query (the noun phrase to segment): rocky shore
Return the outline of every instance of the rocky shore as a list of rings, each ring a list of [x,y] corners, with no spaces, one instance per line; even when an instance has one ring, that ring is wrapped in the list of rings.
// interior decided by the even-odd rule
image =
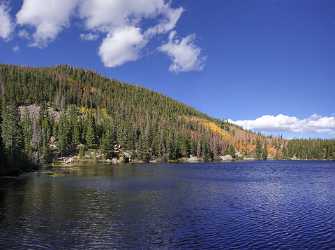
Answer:
[[[168,162],[171,163],[198,163],[205,162],[204,158],[200,158],[192,155],[188,158],[184,157],[174,161],[167,161],[163,159],[153,159],[149,161],[145,161],[137,159],[132,157],[132,152],[121,152],[115,157],[108,157],[103,153],[99,151],[92,150],[87,152],[82,156],[77,155],[73,155],[65,157],[60,157],[55,160],[52,164],[54,166],[62,166],[62,167],[95,162],[113,165],[128,164],[153,163],[151,164]],[[241,158],[243,157],[235,158],[230,155],[226,155],[222,156],[218,156],[213,162],[232,162],[238,160],[257,160],[254,158]]]

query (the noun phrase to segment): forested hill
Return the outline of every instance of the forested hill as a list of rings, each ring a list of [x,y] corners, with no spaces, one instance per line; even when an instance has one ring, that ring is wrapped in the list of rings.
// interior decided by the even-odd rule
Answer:
[[[79,69],[69,66],[60,66],[48,68],[34,68],[9,65],[0,65],[1,133],[0,149],[1,153],[0,160],[1,166],[0,171],[4,173],[32,167],[27,162],[39,163],[52,161],[60,157],[79,154],[85,158],[85,152],[92,152],[100,154],[104,158],[120,158],[119,151],[126,152],[129,158],[144,161],[173,161],[185,158],[190,158],[208,161],[220,159],[225,155],[230,155],[234,157],[277,158],[292,157],[294,152],[289,153],[287,141],[280,138],[267,137],[244,130],[226,121],[213,119],[202,113],[190,107],[147,89],[122,83],[118,81],[105,78],[91,71]]]

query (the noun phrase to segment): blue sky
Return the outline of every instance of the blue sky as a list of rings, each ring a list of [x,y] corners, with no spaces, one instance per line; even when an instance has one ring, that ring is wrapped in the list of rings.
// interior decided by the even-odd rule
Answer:
[[[184,0],[177,1],[151,0],[40,0],[9,1],[0,0],[0,63],[46,66],[61,64],[69,64],[95,70],[107,76],[147,87],[190,105],[214,117],[231,119],[241,126],[266,133],[281,134],[287,137],[335,137],[335,1],[327,0]]]

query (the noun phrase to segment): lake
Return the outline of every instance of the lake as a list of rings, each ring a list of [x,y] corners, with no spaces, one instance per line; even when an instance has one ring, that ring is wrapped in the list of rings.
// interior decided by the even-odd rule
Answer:
[[[324,249],[335,248],[335,162],[325,161],[266,161],[262,162],[249,162],[201,164],[170,164],[115,167],[103,165],[75,167],[68,170],[56,170],[54,176],[46,172],[33,173],[14,179],[0,179],[0,249],[174,249]]]

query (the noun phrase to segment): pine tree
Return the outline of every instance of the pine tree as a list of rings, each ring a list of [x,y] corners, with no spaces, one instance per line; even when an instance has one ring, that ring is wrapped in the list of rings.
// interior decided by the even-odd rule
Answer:
[[[15,106],[11,104],[2,109],[4,110],[2,118],[3,119],[1,132],[5,150],[9,156],[13,156],[18,152],[22,151],[22,131],[20,126],[19,125],[19,115]]]
[[[26,155],[32,155],[32,131],[33,133],[32,126],[32,122],[27,113],[24,113],[22,120],[20,123],[23,133],[23,143],[24,151]]]
[[[106,156],[109,157],[111,152],[112,152],[113,148],[113,130],[111,126],[107,125],[105,125],[105,130],[102,136],[101,143],[101,148]]]
[[[202,149],[203,153],[203,157],[206,162],[211,160],[211,156],[208,144],[207,143],[203,143],[203,151]]]
[[[79,113],[74,105],[71,105],[68,112],[70,122],[71,130],[72,130],[71,135],[71,143],[74,145],[79,145],[81,142],[81,137],[80,120]]]
[[[85,155],[85,146],[83,145],[79,145],[79,157],[80,159],[84,159]]]
[[[86,122],[87,122],[86,132],[85,137],[86,144],[89,148],[93,148],[95,146],[96,140],[96,130],[94,117],[91,115],[89,115],[89,116]]]
[[[263,151],[262,146],[260,140],[257,140],[256,143],[256,157],[259,161],[260,160],[262,159],[262,155]]]
[[[6,161],[5,153],[2,138],[2,120],[2,106],[4,105],[1,105],[2,104],[2,100],[0,97],[0,171],[0,175],[4,173],[5,169]],[[1,89],[2,83],[0,80],[0,90],[2,93]]]
[[[67,153],[69,148],[69,134],[70,130],[68,125],[67,118],[65,113],[62,113],[61,115],[58,123],[57,144],[58,149],[61,155],[63,155]]]
[[[0,175],[4,173],[5,172],[6,160],[5,152],[2,140],[1,131],[1,129],[2,119],[0,115]]]
[[[224,154],[226,155],[230,155],[234,158],[236,158],[236,151],[234,146],[233,145],[229,145],[226,149]]]
[[[51,153],[49,147],[49,143],[52,133],[52,123],[50,118],[46,110],[42,109],[41,112],[40,116],[41,118],[41,144],[42,142],[41,149],[41,157],[44,161],[49,162],[50,160],[50,155]]]
[[[189,156],[192,155],[192,146],[191,142],[189,138],[186,138],[184,141],[183,147],[185,152],[185,156],[187,157],[191,157]]]
[[[22,129],[19,123],[19,114],[17,109],[14,104],[10,104],[6,105],[4,103],[2,118],[1,130],[1,134],[3,142],[4,151],[7,156],[9,162],[11,167],[20,169],[22,167],[23,159],[23,142],[22,140],[23,136]]]
[[[262,158],[263,160],[267,160],[268,156],[267,143],[265,142],[262,153]]]

